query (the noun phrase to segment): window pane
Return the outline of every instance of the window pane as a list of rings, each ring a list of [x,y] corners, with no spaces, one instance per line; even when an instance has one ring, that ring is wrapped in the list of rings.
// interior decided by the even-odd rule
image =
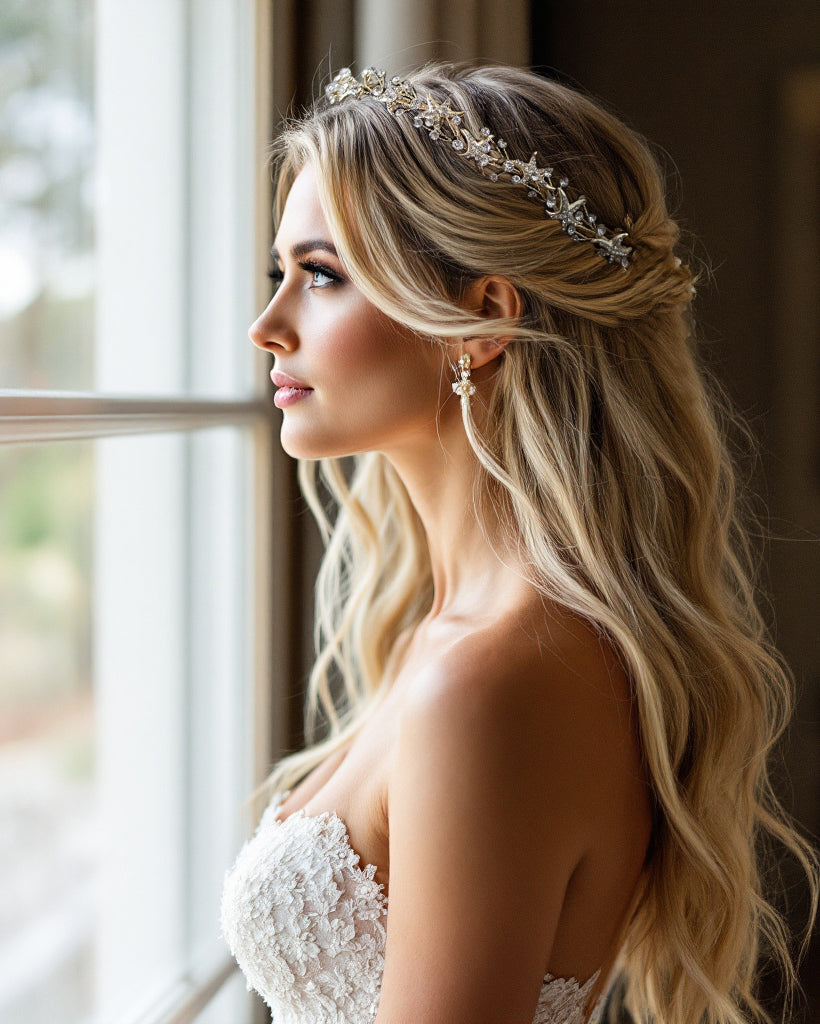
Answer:
[[[223,428],[197,432],[0,449],[0,872],[0,1021],[17,1024],[113,1023],[164,1004],[190,971],[217,967],[228,955],[219,931],[219,901],[224,873],[248,827],[237,809],[252,786],[251,682],[247,500],[250,437],[241,429]],[[250,999],[244,992],[233,997],[230,1020],[243,1021]]]
[[[69,0],[29,3],[19,1],[0,4],[0,330],[0,387],[89,388],[93,377],[93,298],[94,290],[92,193],[93,145],[93,4]]]
[[[0,5],[0,366],[0,387],[100,391],[111,394],[235,397],[248,395],[264,370],[246,336],[255,314],[254,198],[260,140],[255,139],[253,5],[232,2],[123,4],[118,0],[55,0],[33,3],[19,1]]]
[[[270,1012],[255,991],[249,998],[244,975],[237,969],[228,981],[224,984],[202,1012],[196,1018],[196,1024],[258,1024],[263,1020],[270,1021]]]
[[[92,452],[87,444],[0,450],[0,878],[0,1021],[21,1024],[84,1019],[93,991],[93,928],[99,837],[94,801],[95,752],[89,591],[91,555]]]

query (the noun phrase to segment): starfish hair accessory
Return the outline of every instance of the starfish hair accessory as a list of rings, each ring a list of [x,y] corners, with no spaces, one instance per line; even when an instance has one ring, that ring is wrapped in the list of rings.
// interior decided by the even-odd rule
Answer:
[[[412,84],[394,75],[388,82],[385,71],[368,67],[358,80],[348,68],[341,69],[324,91],[331,105],[349,98],[369,97],[381,103],[397,118],[405,115],[411,118],[414,126],[427,131],[432,141],[448,144],[463,158],[474,161],[481,172],[493,182],[508,181],[525,188],[529,197],[543,201],[547,218],[560,222],[563,231],[575,241],[591,243],[608,262],[628,268],[632,247],[624,244],[629,232],[618,229],[613,230],[598,222],[597,216],[588,210],[583,194],[572,201],[567,194],[568,178],[555,174],[553,167],[540,167],[536,162],[537,152],[526,162],[509,157],[507,143],[483,126],[476,136],[464,124],[464,112],[451,108],[449,99],[439,103],[431,95],[421,96]]]

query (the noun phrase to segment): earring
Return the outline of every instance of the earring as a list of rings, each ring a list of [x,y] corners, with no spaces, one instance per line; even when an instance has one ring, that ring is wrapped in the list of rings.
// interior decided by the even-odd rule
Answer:
[[[458,366],[453,368],[457,375],[457,379],[452,384],[453,392],[460,395],[463,403],[469,404],[470,397],[475,393],[476,389],[475,385],[471,381],[471,356],[465,352],[458,360]]]

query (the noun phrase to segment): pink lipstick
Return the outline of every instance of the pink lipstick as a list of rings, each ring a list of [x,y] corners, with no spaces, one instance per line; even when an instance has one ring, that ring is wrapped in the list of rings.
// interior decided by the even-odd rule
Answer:
[[[273,382],[278,388],[274,396],[274,403],[277,408],[284,408],[292,405],[311,394],[313,390],[307,384],[277,370],[272,370],[270,375]]]

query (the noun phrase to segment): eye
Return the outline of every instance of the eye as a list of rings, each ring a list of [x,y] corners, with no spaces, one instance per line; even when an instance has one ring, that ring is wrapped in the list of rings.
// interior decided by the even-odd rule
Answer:
[[[267,276],[271,279],[274,293],[275,293],[284,278],[284,273],[276,265],[272,268],[267,270]]]
[[[314,287],[323,287],[329,284],[333,283],[334,279],[322,270],[314,269],[312,271],[313,279],[312,283]]]
[[[326,265],[318,263],[313,260],[309,260],[298,264],[300,268],[307,272],[311,277],[310,288],[319,289],[327,288],[339,283],[344,279],[339,274]],[[284,272],[275,264],[273,267],[267,270],[267,274],[273,283],[273,291],[275,292],[283,281],[285,276]]]
[[[311,287],[319,289],[329,287],[343,280],[337,273],[327,266],[311,260],[298,264],[301,268],[310,273],[312,278]]]

